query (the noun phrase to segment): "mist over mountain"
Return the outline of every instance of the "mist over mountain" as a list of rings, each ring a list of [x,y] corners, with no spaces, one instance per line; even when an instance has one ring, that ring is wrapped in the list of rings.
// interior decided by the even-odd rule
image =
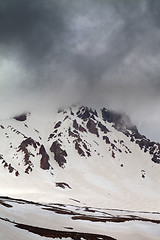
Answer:
[[[160,74],[159,65],[160,58],[159,51],[160,34],[159,33],[159,14],[160,4],[158,0],[137,0],[133,1],[103,0],[98,1],[90,0],[75,1],[71,0],[67,1],[63,0],[28,0],[24,1],[16,0],[8,0],[0,2],[0,15],[1,19],[0,24],[0,80],[1,92],[0,96],[1,112],[1,118],[9,117],[24,111],[40,111],[48,109],[68,106],[79,103],[83,105],[94,107],[99,107],[106,106],[110,109],[127,112],[131,117],[136,125],[138,125],[142,132],[154,140],[159,141],[159,106],[160,102],[159,91],[159,78]]]

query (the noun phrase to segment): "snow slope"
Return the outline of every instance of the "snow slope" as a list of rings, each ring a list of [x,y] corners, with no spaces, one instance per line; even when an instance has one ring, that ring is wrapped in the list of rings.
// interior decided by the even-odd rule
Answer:
[[[37,117],[29,113],[23,114],[12,119],[4,120],[0,122],[0,192],[1,196],[6,196],[31,200],[38,202],[53,202],[73,204],[75,203],[81,206],[88,206],[106,208],[128,209],[138,211],[160,211],[159,197],[160,195],[160,145],[151,141],[140,134],[135,126],[132,125],[129,119],[126,115],[112,112],[104,108],[95,110],[85,107],[73,107],[65,110],[59,110],[57,114],[51,115],[49,118],[41,116]]]
[[[160,213],[126,211],[110,209],[102,209],[87,207],[81,207],[72,205],[60,204],[43,204],[2,197],[0,199],[0,239],[13,240],[17,239],[26,240],[32,240],[67,239],[88,239],[126,240],[130,239],[131,240],[158,240],[160,235]]]

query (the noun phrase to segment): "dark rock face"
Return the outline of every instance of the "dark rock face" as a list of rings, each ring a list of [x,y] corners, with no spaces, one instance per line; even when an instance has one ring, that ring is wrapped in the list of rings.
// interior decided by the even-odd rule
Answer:
[[[15,116],[14,119],[18,121],[25,121],[27,118],[27,113],[23,113],[23,114]]]
[[[12,164],[9,164],[8,169],[10,173],[12,173],[14,169],[11,165]]]
[[[55,131],[49,135],[48,140],[48,141],[55,137],[56,137],[56,135],[58,131],[58,129],[55,129],[57,130],[53,130]]]
[[[71,188],[67,183],[63,182],[57,182],[56,185],[56,187],[59,187],[64,189],[68,188],[71,189]]]
[[[73,126],[77,131],[79,128],[78,124],[76,120],[76,118],[73,122]]]
[[[16,171],[15,174],[16,178],[17,177],[20,175],[18,171]]]
[[[154,153],[152,159],[153,162],[160,164],[160,154],[156,155],[156,153]]]
[[[115,158],[115,154],[112,150],[112,158]]]
[[[107,136],[103,136],[103,140],[105,140],[106,144],[110,144],[110,140],[109,139]]]
[[[145,152],[150,152],[148,153],[152,156],[151,160],[155,163],[156,163],[160,164],[160,144],[158,143],[153,142],[146,138],[145,136],[141,135],[140,134],[140,138],[136,140],[136,137],[135,139],[135,143],[139,145],[140,149],[144,151]],[[132,135],[133,139],[134,139],[134,137],[136,136]]]
[[[106,240],[115,240],[117,239],[108,236],[97,234],[86,233],[82,233],[70,231],[69,232],[63,231],[59,231],[48,229],[38,227],[27,225],[22,224],[18,223],[14,223],[16,227],[21,229],[26,230],[30,232],[38,235],[42,237],[47,237],[53,239],[65,239],[82,240],[80,239],[89,240],[97,240],[101,239]],[[79,217],[78,215],[77,219]],[[73,217],[72,219],[74,219]]]
[[[142,178],[145,178],[145,173],[146,175],[145,171],[146,170],[141,170]]]
[[[9,173],[13,173],[14,171],[15,176],[18,177],[19,176],[19,172],[9,163],[9,165],[6,161],[5,159],[4,161],[3,155],[0,155],[0,161],[4,168],[7,168]]]
[[[55,128],[59,128],[60,127],[62,122],[60,121],[56,123],[54,127]]]
[[[85,128],[83,128],[80,124],[79,127],[79,131],[83,132],[87,132]]]
[[[78,131],[74,130],[75,131],[71,131],[71,128],[69,126],[68,132],[69,136],[76,137],[77,137],[78,139],[79,135]]]
[[[33,138],[27,138],[26,140],[22,141],[22,142],[19,147],[19,152],[20,150],[24,152],[25,152],[26,149],[29,145],[34,147],[34,149],[37,149],[37,146],[40,146],[40,144],[32,139]]]
[[[25,166],[27,166],[26,170],[25,168],[25,173],[30,174],[28,173],[32,171],[34,166],[32,162],[30,160],[30,156],[34,156],[33,154],[28,151],[27,147],[29,146],[33,146],[36,151],[37,148],[40,144],[32,139],[33,138],[28,138],[23,141],[22,142],[19,146],[17,152],[22,151],[24,154],[24,162]]]
[[[109,131],[106,127],[107,126],[105,126],[100,122],[99,121],[98,126],[103,133],[107,134]]]
[[[49,169],[50,167],[49,160],[49,156],[46,151],[43,145],[42,144],[39,150],[39,154],[43,155],[42,156],[41,160],[40,161],[40,167],[45,170]]]
[[[153,147],[154,143],[153,144],[153,145],[152,144],[149,140],[148,142],[148,139],[144,138],[143,139],[137,140],[136,141],[136,145],[137,143],[140,147],[142,151],[143,147],[145,152],[146,152],[148,147],[152,146]]]
[[[98,117],[96,110],[92,110],[91,108],[85,107],[81,107],[77,113],[77,116],[85,121],[90,118],[95,119],[95,117]]]
[[[87,127],[90,133],[98,135],[96,136],[99,137],[98,130],[96,126],[96,123],[91,119],[89,119],[87,123]]]
[[[76,118],[73,122],[73,127],[77,130],[81,131],[82,132],[87,132],[85,128],[84,128],[79,124],[77,123]]]
[[[111,123],[112,122],[114,122],[113,118],[114,119],[112,112],[108,110],[105,108],[103,108],[102,111],[102,117],[104,121],[107,121]]]
[[[126,136],[127,135],[129,134],[128,130],[130,130],[136,134],[138,134],[138,130],[137,130],[136,126],[134,126],[131,122],[130,118],[125,114],[120,113],[109,110],[108,110],[105,108],[104,108],[100,111],[102,111],[102,117],[104,121],[108,121],[109,123],[113,123],[116,130],[123,132]]]
[[[69,136],[73,136],[71,137],[75,138],[73,142],[75,146],[75,148],[80,156],[81,156],[85,157],[87,155],[88,157],[91,156],[90,151],[87,147],[86,143],[83,142],[81,137],[80,136],[79,132],[76,130],[71,131],[71,128],[69,128],[68,131]],[[77,125],[79,131],[81,131],[80,128],[79,124],[78,127]],[[86,152],[86,155],[85,154]]]
[[[90,150],[84,142],[83,145],[83,146],[86,151],[88,157],[92,155],[91,154]]]
[[[79,110],[77,113],[77,116],[82,119],[85,120],[86,120],[90,117],[90,113],[88,108],[86,108],[82,111]],[[82,110],[82,109],[81,108],[81,110]]]
[[[137,129],[137,131],[132,131],[131,138],[133,139],[134,142],[134,139],[142,139],[142,138],[145,138],[145,136],[140,134]],[[133,138],[132,137],[133,137]]]
[[[51,148],[50,146],[50,151],[54,153],[54,157],[56,161],[60,167],[64,167],[65,162],[66,164],[66,160],[65,158],[67,155],[66,151],[61,148],[61,145],[58,141],[58,140],[54,142],[53,141]]]
[[[85,158],[85,154],[80,145],[78,141],[76,139],[75,144],[75,149],[79,152],[77,153],[81,156],[84,156]]]

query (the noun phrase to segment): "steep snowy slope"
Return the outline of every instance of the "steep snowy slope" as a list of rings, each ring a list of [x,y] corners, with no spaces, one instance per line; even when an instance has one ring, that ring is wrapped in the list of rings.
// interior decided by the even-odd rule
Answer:
[[[113,208],[137,210],[160,211],[159,197],[160,195],[160,145],[149,140],[140,134],[135,126],[132,125],[129,119],[126,115],[113,112],[104,108],[98,111],[85,107],[73,107],[66,110],[60,110],[43,123],[43,116],[37,118],[33,115],[29,113],[21,115],[9,120],[1,121],[0,126],[0,190],[1,195],[38,201],[69,203],[76,203],[80,205],[86,204],[91,206]]]

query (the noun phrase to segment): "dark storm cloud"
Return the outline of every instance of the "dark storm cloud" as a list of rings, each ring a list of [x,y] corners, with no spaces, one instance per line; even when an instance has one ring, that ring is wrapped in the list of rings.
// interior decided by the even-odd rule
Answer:
[[[150,118],[152,123],[156,124],[160,117],[157,111],[160,101],[159,95],[160,87],[160,71],[159,67],[160,57],[159,49],[160,45],[160,0],[154,0],[65,0],[1,0],[0,5],[0,81],[2,94],[1,99],[6,102],[6,109],[11,104],[28,108],[32,105],[36,106],[44,100],[44,105],[50,107],[50,102],[61,105],[74,103],[78,102],[95,106],[104,105],[120,110],[124,109],[130,113],[136,122],[142,125],[148,114],[148,107],[150,110]]]
[[[0,34],[1,32],[0,42],[6,45],[12,45],[15,47],[22,45],[23,49],[26,51],[25,54],[29,55],[31,59],[35,59],[39,61],[39,58],[43,58],[54,44],[61,39],[61,35],[64,34],[65,29],[65,25],[63,17],[63,10],[59,7],[58,1],[40,0],[6,0],[0,2]]]
[[[98,1],[82,1],[79,4],[78,1],[48,0],[27,0],[23,1],[19,0],[8,0],[0,2],[0,34],[1,32],[0,42],[5,45],[15,47],[22,55],[22,61],[28,61],[27,64],[34,64],[34,68],[45,68],[49,61],[54,60],[59,61],[68,58],[68,63],[73,64],[73,68],[87,81],[99,82],[105,71],[113,69],[122,63],[125,57],[132,51],[134,47],[141,43],[148,44],[147,34],[152,32],[152,27],[158,27],[159,16],[157,13],[159,5],[157,1],[136,1],[118,0]],[[81,18],[91,21],[89,26],[85,26],[85,21],[83,27],[79,29],[74,28],[74,20]],[[81,52],[75,51],[73,55],[71,50],[79,44],[79,40],[83,44],[89,45]],[[98,52],[97,41],[104,45],[104,49],[102,53],[93,55],[88,51],[89,47],[93,53]],[[118,22],[122,22],[113,32],[110,36],[109,43],[107,37]],[[153,39],[151,42],[153,51],[158,48]],[[100,40],[104,37],[104,41]]]
[[[160,38],[159,33],[159,26],[154,23],[158,21],[158,16],[156,17],[154,13],[156,6],[153,1],[141,1],[112,1],[102,1],[94,2],[94,6],[89,9],[86,15],[81,15],[84,19],[87,14],[87,20],[90,20],[90,27],[84,24],[84,28],[80,28],[75,38],[75,45],[86,45],[82,51],[75,52],[74,61],[74,68],[86,82],[91,87],[97,86],[105,74],[109,75],[105,80],[107,84],[128,83],[132,86],[134,77],[138,77],[141,84],[144,77],[147,83],[154,80],[157,78],[157,69],[153,72],[153,65],[151,61],[151,58],[158,54]],[[136,69],[139,74],[134,76],[134,72]],[[125,72],[125,76],[121,74],[123,70]],[[159,60],[159,55],[155,58]],[[98,48],[101,47],[103,46],[102,50]],[[132,82],[130,77],[132,74]],[[146,78],[145,74],[149,76]],[[114,78],[116,73],[116,79]]]

